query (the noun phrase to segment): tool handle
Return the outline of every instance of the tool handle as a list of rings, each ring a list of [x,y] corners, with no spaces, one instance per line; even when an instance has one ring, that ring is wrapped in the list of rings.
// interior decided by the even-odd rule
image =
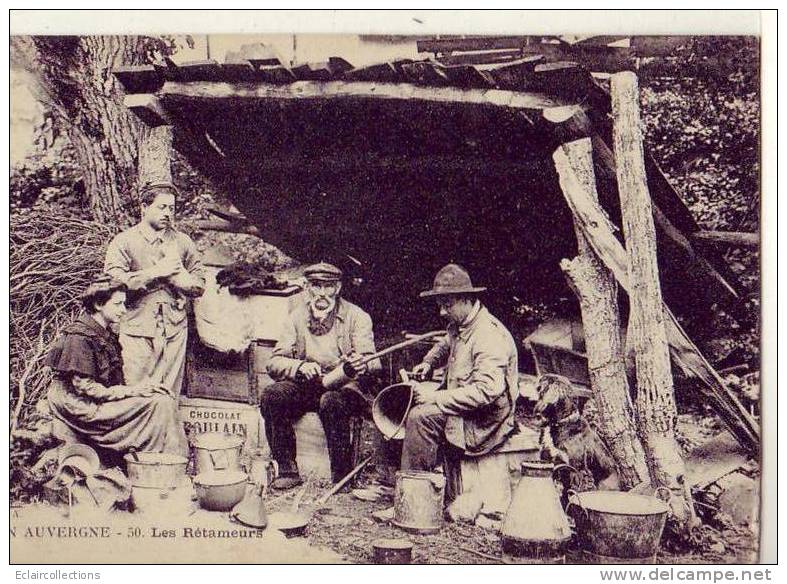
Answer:
[[[423,341],[438,336],[446,335],[444,330],[436,330],[420,335],[393,345],[366,357],[361,362],[362,364],[366,364],[374,360]]]
[[[317,500],[317,506],[315,510],[321,508],[326,503],[328,499],[336,493],[371,461],[373,457],[371,455],[365,459],[352,470],[329,491]]]

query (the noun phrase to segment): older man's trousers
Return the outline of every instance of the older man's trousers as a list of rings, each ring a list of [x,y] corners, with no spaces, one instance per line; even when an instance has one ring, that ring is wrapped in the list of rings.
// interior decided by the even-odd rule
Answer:
[[[368,410],[368,404],[356,382],[352,382],[337,390],[326,390],[317,382],[284,380],[274,383],[263,390],[260,399],[260,409],[265,422],[265,430],[272,457],[277,461],[280,474],[298,474],[296,461],[297,447],[293,424],[307,412],[316,411],[322,423],[329,452],[332,478],[336,482],[345,476],[352,468],[352,462],[350,422],[352,417],[364,415]]]

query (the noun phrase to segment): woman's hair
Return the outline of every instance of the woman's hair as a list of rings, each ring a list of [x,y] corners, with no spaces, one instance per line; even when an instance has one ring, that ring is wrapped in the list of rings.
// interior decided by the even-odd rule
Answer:
[[[116,291],[127,291],[126,285],[106,274],[101,274],[94,279],[82,293],[80,296],[81,303],[85,310],[91,313],[96,312],[95,305],[102,305],[106,303]]]

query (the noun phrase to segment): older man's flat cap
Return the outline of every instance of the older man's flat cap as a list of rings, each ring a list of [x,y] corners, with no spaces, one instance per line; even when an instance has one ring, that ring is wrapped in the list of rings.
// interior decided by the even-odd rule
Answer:
[[[308,281],[340,281],[343,274],[341,270],[332,264],[325,262],[321,262],[307,267],[304,271],[304,275]]]

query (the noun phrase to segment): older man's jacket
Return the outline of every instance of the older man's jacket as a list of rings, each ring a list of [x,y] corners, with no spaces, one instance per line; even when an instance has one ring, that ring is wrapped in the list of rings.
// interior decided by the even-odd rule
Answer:
[[[436,406],[448,416],[446,427],[446,438],[448,442],[464,450],[467,455],[476,456],[484,454],[501,444],[514,429],[514,406],[518,392],[518,357],[515,343],[507,328],[484,307],[479,309],[463,326],[449,325],[447,334],[423,359],[434,368],[446,364],[445,376],[436,399]]]
[[[305,337],[312,334],[309,330],[309,306],[304,302],[294,307],[284,325],[282,332],[268,364],[268,373],[275,380],[295,379],[299,368],[307,359]],[[343,299],[338,299],[337,304],[337,312],[334,327],[337,327],[337,340],[342,356],[354,352],[361,354],[371,354],[376,352],[371,317],[359,307]],[[379,360],[374,360],[368,364],[370,375],[380,371],[382,367]]]

